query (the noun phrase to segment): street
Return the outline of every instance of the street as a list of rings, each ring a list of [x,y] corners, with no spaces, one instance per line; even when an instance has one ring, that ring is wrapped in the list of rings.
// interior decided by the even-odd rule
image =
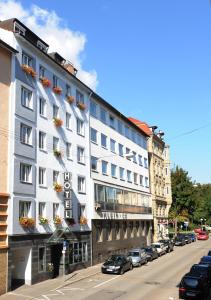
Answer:
[[[88,277],[70,284],[67,283],[62,287],[49,290],[46,285],[46,293],[38,294],[40,289],[37,289],[36,293],[30,293],[30,296],[26,294],[21,294],[21,290],[15,291],[1,297],[0,298],[9,300],[18,299],[51,300],[65,299],[83,300],[81,299],[92,300],[98,299],[107,300],[117,299],[126,300],[130,299],[149,300],[178,300],[178,285],[182,276],[187,272],[188,272],[193,263],[198,263],[201,257],[206,254],[211,247],[211,240],[200,241],[181,247],[175,247],[174,251],[159,258],[139,268],[135,268],[131,271],[127,272],[122,276],[118,275],[104,274],[99,273]]]

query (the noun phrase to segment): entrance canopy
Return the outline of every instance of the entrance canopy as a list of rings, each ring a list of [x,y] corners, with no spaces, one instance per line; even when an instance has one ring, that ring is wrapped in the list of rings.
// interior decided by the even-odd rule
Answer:
[[[73,237],[74,237],[73,233],[70,229],[69,227],[60,227],[56,229],[47,241],[47,243],[52,244],[64,243],[62,242],[65,240],[71,239],[70,238],[70,234],[72,238]]]

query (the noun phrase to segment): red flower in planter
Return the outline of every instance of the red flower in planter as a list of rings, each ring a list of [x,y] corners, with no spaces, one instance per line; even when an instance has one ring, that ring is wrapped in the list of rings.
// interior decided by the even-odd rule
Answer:
[[[21,217],[19,220],[19,222],[22,227],[29,228],[34,227],[35,223],[35,220],[33,218],[25,217]]]
[[[62,91],[63,90],[59,87],[53,87],[53,90],[55,94],[61,95]]]
[[[61,127],[63,125],[63,121],[59,118],[53,118],[54,125],[57,127]]]
[[[45,77],[41,77],[40,80],[43,86],[47,88],[51,86],[51,83],[49,79]]]
[[[36,73],[33,68],[27,65],[24,64],[21,66],[23,71],[27,74],[33,76],[31,77],[35,78],[37,74]]]
[[[73,104],[75,99],[74,96],[69,96],[71,95],[67,96],[67,99],[68,103],[72,104],[72,102]]]
[[[85,110],[86,109],[86,105],[85,104],[81,102],[77,102],[77,107],[82,110]]]

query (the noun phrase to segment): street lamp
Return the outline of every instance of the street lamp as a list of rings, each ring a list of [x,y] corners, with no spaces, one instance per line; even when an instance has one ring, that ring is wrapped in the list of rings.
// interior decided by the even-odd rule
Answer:
[[[206,218],[202,218],[200,219],[201,223],[201,228],[203,224],[203,220],[205,225],[206,223]]]

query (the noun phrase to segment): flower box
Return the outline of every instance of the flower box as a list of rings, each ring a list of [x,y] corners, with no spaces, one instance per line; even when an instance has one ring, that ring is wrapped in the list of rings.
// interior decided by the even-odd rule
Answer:
[[[70,104],[74,103],[75,99],[74,96],[69,96],[71,95],[67,96],[67,102]]]
[[[25,228],[30,228],[34,227],[35,223],[35,220],[33,218],[25,217],[21,217],[19,220],[20,225]]]
[[[33,68],[27,65],[24,64],[21,66],[23,71],[27,74],[32,76],[34,79],[36,77],[36,73]]]
[[[86,105],[85,104],[81,102],[77,102],[77,107],[81,110],[85,110],[86,109]]]
[[[82,216],[81,215],[79,222],[80,225],[86,225],[87,223],[88,222],[86,217]]]
[[[62,156],[61,151],[59,150],[55,150],[53,151],[55,156],[59,158]]]
[[[40,216],[39,217],[39,224],[44,225],[49,223],[49,221],[46,217]]]
[[[59,87],[53,87],[53,90],[55,94],[61,95],[62,91],[63,90]]]
[[[51,86],[51,83],[49,79],[45,77],[41,77],[40,79],[40,83],[41,82],[43,86],[47,88]]]
[[[57,217],[56,215],[53,221],[55,225],[61,225],[62,224],[62,220],[60,216],[57,215]]]
[[[54,183],[53,187],[56,192],[62,192],[63,189],[61,184],[57,183]]]
[[[63,125],[63,121],[59,118],[53,118],[54,125],[57,127],[61,127]]]

